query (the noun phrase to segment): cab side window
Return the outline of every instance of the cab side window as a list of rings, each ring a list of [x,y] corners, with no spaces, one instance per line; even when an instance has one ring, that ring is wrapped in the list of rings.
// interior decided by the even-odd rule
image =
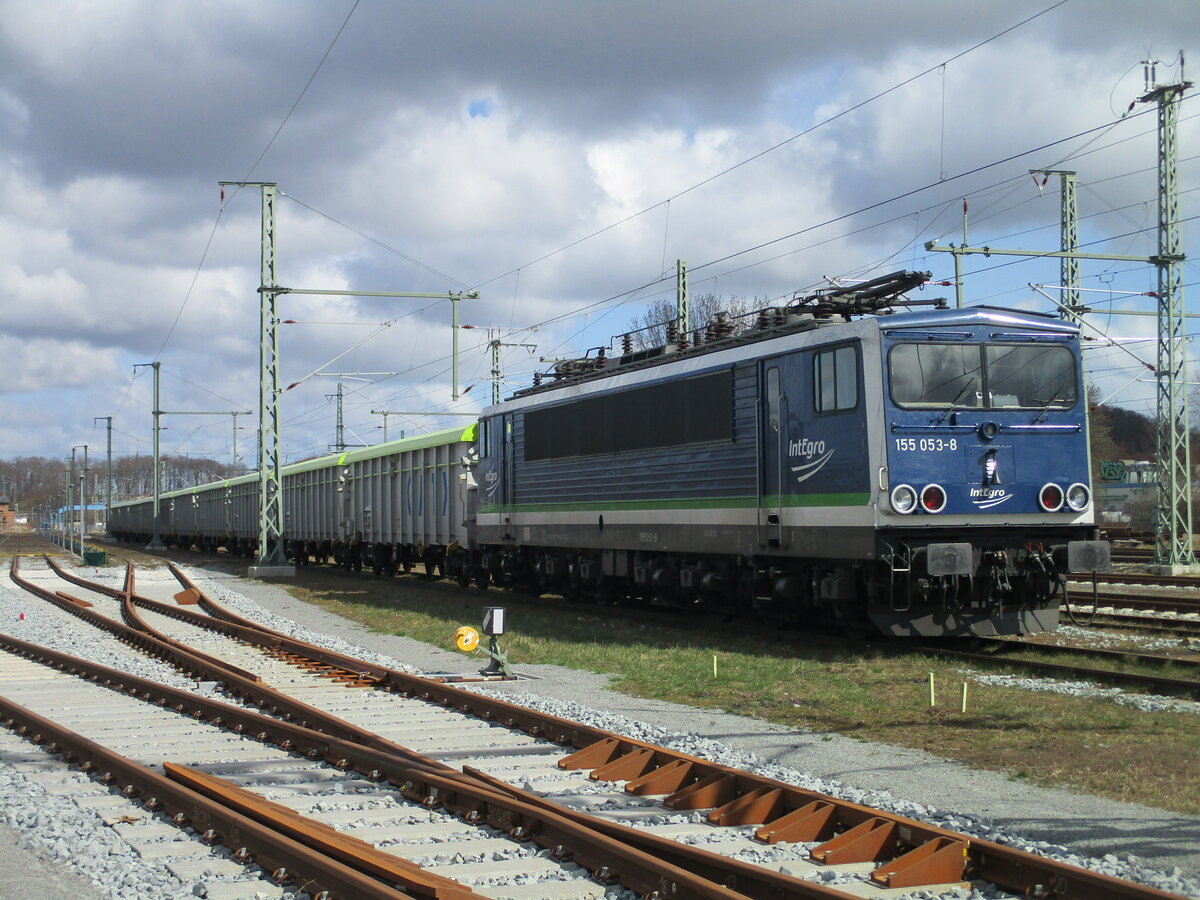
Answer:
[[[816,352],[814,356],[814,405],[817,413],[832,413],[852,410],[858,406],[858,345],[845,345]]]

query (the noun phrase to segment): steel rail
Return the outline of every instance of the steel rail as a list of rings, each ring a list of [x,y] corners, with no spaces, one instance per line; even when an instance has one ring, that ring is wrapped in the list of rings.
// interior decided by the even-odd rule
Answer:
[[[236,675],[228,664],[219,667],[194,653],[164,642],[93,610],[90,603],[60,592],[52,592],[19,577],[19,559],[14,556],[10,568],[10,579],[22,589],[39,597],[95,627],[113,634],[117,639],[147,654],[163,660],[181,671],[205,680],[219,680],[227,675]],[[247,673],[242,677],[255,683],[261,681],[252,673]],[[100,585],[96,585],[104,594],[110,590]]]
[[[1143,615],[1099,612],[1084,627],[1115,627],[1163,633],[1171,633],[1183,636],[1191,636],[1200,635],[1200,620],[1177,619]]]
[[[878,861],[902,854],[871,873],[872,880],[887,886],[906,886],[907,869],[938,863],[937,854],[962,855],[961,878],[979,878],[1025,897],[1060,898],[1077,897],[1092,900],[1164,900],[1175,895],[1001,845],[716,764],[688,758],[680,754],[627,751],[615,740],[584,749],[560,762],[561,767],[592,769],[591,779],[629,779],[625,790],[637,794],[668,794],[662,802],[670,809],[710,809],[705,818],[714,824],[761,825],[754,834],[764,842],[825,840],[810,852],[814,858],[827,863]]]
[[[1147,586],[1158,586],[1188,588],[1193,591],[1200,586],[1200,577],[1183,575],[1161,575],[1146,573],[1124,572],[1097,572],[1096,579],[1099,584],[1121,584]]]
[[[910,648],[948,659],[953,659],[992,665],[999,663],[1035,673],[1096,681],[1120,687],[1183,698],[1200,698],[1200,681],[1124,672],[1049,662],[1024,660],[987,653],[977,653],[921,644]]]
[[[1102,605],[1138,609],[1142,609],[1194,614],[1200,613],[1200,596],[1196,600],[1176,595],[1134,595],[1114,590],[1097,590],[1095,599]],[[1079,599],[1072,599],[1072,604],[1078,607],[1089,607],[1093,604],[1090,592]]]
[[[1152,664],[1176,665],[1183,669],[1200,668],[1200,658],[1171,657],[1158,653],[1145,653],[1134,650],[1120,650],[1070,645],[1048,644],[1016,638],[985,638],[974,638],[975,645],[992,648],[992,657],[998,659],[1007,659],[1005,654],[1011,651],[1027,650],[1062,656],[1088,656],[1103,660]]]
[[[217,669],[226,670],[234,674],[261,682],[257,674],[233,665],[226,661],[191,647],[185,647],[151,626],[138,614],[132,602],[133,580],[133,566],[129,562],[126,569],[124,591],[116,593],[121,605],[121,614],[125,624],[166,644],[178,646]],[[51,567],[61,578],[65,574],[56,567]]]
[[[146,702],[172,707],[177,711],[313,759],[321,758],[342,770],[353,770],[373,781],[396,785],[404,796],[429,808],[440,807],[474,825],[487,824],[518,840],[532,840],[561,858],[569,857],[594,873],[600,882],[619,882],[643,893],[698,900],[738,900],[749,897],[813,900],[852,900],[852,894],[783,874],[725,859],[700,848],[674,843],[666,860],[640,850],[621,837],[600,832],[592,817],[514,796],[512,789],[500,790],[478,778],[415,754],[399,755],[367,747],[210,698],[203,697],[0,633],[0,649],[93,681]],[[701,869],[759,886],[759,893],[745,894],[696,874]],[[48,733],[43,726],[34,733]],[[141,796],[160,797],[158,792]]]
[[[230,848],[240,862],[256,861],[278,883],[293,881],[317,900],[364,898],[368,900],[400,900],[417,896],[390,887],[343,864],[325,856],[150,769],[0,696],[0,723],[36,744],[45,744],[50,751],[61,753],[67,761],[80,764],[86,772],[99,771],[101,782],[121,784],[127,796],[138,795],[148,810],[163,810],[180,827],[191,824],[207,843],[221,843]]]
[[[165,642],[90,609],[81,607],[21,578],[17,573],[17,563],[14,559],[9,576],[17,585],[101,629],[109,632],[136,649],[165,661],[194,677],[220,683],[232,695],[286,721],[295,722],[333,736],[402,756],[410,751],[372,732],[305,703],[264,684],[255,677],[247,678],[235,673],[227,666],[223,668],[212,665],[174,642]]]
[[[167,561],[168,568],[183,588],[182,593],[186,595],[204,610],[208,615],[231,623],[253,628],[262,631],[274,634],[282,633],[238,614],[218,604],[201,591],[174,561]],[[180,595],[176,594],[176,599],[180,600]]]
[[[368,842],[340,832],[334,827],[302,815],[289,807],[264,799],[261,795],[197,768],[167,761],[162,764],[167,777],[196,791],[315,850],[345,863],[357,870],[392,883],[404,885],[406,890],[424,896],[428,887],[431,900],[483,900],[482,896],[452,879],[425,871],[418,865],[398,856],[380,850]]]
[[[349,675],[355,675],[364,683],[378,683],[389,670],[383,666],[367,662],[275,631],[233,621],[226,617],[200,615],[185,609],[135,594],[130,595],[132,603],[186,623],[208,629],[276,653],[299,656]],[[58,576],[71,583],[103,594],[121,601],[125,593],[80,577],[59,566],[47,557],[46,562]]]
[[[715,855],[671,841],[654,846],[657,858],[672,861],[684,871],[702,870],[720,874],[720,880],[734,880],[745,888],[752,888],[755,892],[745,896],[767,898],[847,898],[843,892],[828,893],[829,888],[821,888],[825,893],[813,892],[813,886],[808,882]],[[459,775],[457,771],[397,745],[382,751],[417,767],[405,772],[403,782],[408,785],[406,793],[427,803],[430,797],[438,797],[438,790],[445,788],[418,777],[421,771],[428,768],[448,774]],[[203,625],[210,620],[147,598],[135,598],[134,602],[166,612],[184,612],[179,618]],[[373,758],[357,768],[367,774],[381,775],[395,781],[397,776],[386,776],[389,767],[385,758]],[[555,806],[556,812],[583,827],[598,828],[599,820]],[[499,701],[493,701],[488,707],[499,707],[503,712],[526,713],[530,711]],[[612,737],[610,733],[594,729],[586,729],[591,742]],[[349,762],[357,757],[343,746],[337,759]],[[582,726],[554,717],[538,716],[539,720],[549,719],[563,726]],[[90,589],[93,584],[83,579],[72,578],[67,579]],[[496,720],[486,709],[481,717],[487,720]],[[460,692],[466,699],[476,696],[467,692]],[[102,593],[119,593],[109,587]],[[537,735],[537,728],[529,729],[531,734]],[[553,844],[554,849],[562,846],[561,842]],[[583,743],[571,743],[576,747]],[[443,707],[452,705],[442,702]],[[99,589],[106,586],[94,585]],[[511,791],[504,796],[512,796]],[[357,754],[363,753],[364,747]]]
[[[874,854],[903,857],[918,854],[907,863],[919,868],[924,858],[958,854],[958,844],[966,844],[959,877],[980,877],[1002,888],[1033,897],[1086,897],[1098,900],[1149,900],[1173,895],[997,844],[977,840],[902,817],[831,797],[556,717],[389,669],[378,686],[546,738],[581,750],[559,762],[560,768],[589,768],[593,779],[629,780],[625,790],[637,794],[670,794],[664,804],[675,809],[713,808],[706,818],[712,823],[729,825],[763,823],[756,836],[767,844],[783,840],[813,840],[833,836],[855,842],[866,829],[866,846],[875,845]],[[884,866],[871,875],[878,881],[894,880],[897,886],[906,879]],[[203,608],[222,609],[188,581],[187,589],[195,591]],[[844,848],[836,845],[828,863],[846,855]]]

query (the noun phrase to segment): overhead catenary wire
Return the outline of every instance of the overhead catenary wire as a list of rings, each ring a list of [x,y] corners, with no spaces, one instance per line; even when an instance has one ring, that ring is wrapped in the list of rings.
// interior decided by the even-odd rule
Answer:
[[[265,157],[293,115],[327,60],[358,7],[361,0],[354,0],[353,4],[328,46],[297,97],[263,149],[247,171],[241,181],[249,181],[253,173]]]
[[[943,180],[934,181],[791,232],[756,244],[715,259],[689,266],[691,274],[796,237],[863,214],[955,181],[1049,149],[1097,132],[1108,130],[1112,123],[1104,123],[1017,153],[960,172]],[[524,330],[538,328],[579,315],[614,301],[624,301],[633,295],[669,280],[665,275],[651,280],[635,287],[542,320]],[[1152,108],[1129,115],[1125,121],[1153,113]]]
[[[242,179],[247,181],[271,148],[296,110],[344,31],[361,0],[354,0],[353,5],[297,97],[272,136]],[[200,275],[203,270],[224,213],[223,202],[219,207],[196,268],[180,306],[152,361],[159,361],[167,345],[173,336],[193,294]],[[113,415],[115,419],[124,408],[137,377],[136,369]]]
[[[1068,0],[1059,1],[941,61],[865,99],[860,101],[785,139],[731,165],[645,208],[521,265],[474,285],[478,289],[512,274],[518,270],[544,261],[622,225],[711,183],[862,108],[991,43],[1051,12],[1064,5]]]
[[[653,287],[655,283],[662,283],[660,282],[651,282],[645,285],[635,289],[634,292],[623,292],[623,294],[615,295],[605,301],[600,301],[595,304],[589,304],[588,306],[580,308],[580,310],[571,311],[570,313],[566,313],[565,316],[561,316],[553,317],[549,319],[545,320],[546,321],[538,324],[543,325],[552,323],[558,320],[572,316],[576,316],[582,312],[586,311],[593,307],[601,305],[608,301],[614,300],[618,300],[620,301],[618,305],[622,305],[634,298],[637,292],[640,292],[640,290],[645,290]],[[364,233],[357,231],[359,230],[345,225],[347,224],[339,221],[338,223],[345,227],[350,228],[350,230],[354,230],[365,238],[369,240],[375,240],[369,237],[371,236]],[[431,269],[431,271],[436,272],[440,276],[450,278],[450,276],[445,276],[444,272],[440,272],[435,269]],[[391,252],[395,252],[400,253],[400,251],[395,251],[395,248],[387,247],[380,242],[378,243],[385,247]],[[316,210],[312,210],[318,212],[318,214],[330,218],[331,221],[338,221],[333,218]],[[1100,133],[1098,137],[1094,137],[1090,143],[1094,143],[1094,140],[1105,137],[1103,133]],[[1054,8],[1058,5],[1049,7],[1049,10],[1043,11],[1043,13],[1037,13],[1039,14],[1043,14]],[[695,187],[697,187],[703,184],[706,184],[707,180],[703,182],[699,182]],[[1115,125],[1110,123],[1107,127],[1111,130],[1111,127]],[[742,162],[748,162],[756,157],[750,157],[750,159]],[[531,330],[537,326],[530,326],[527,330]],[[945,64],[939,64],[933,68],[937,68]],[[750,248],[750,250],[742,252],[750,252],[756,248]],[[413,260],[414,263],[419,264],[419,260]],[[677,197],[681,194],[673,194],[673,197]],[[986,41],[976,45],[978,46],[982,46],[982,43],[986,43]],[[407,256],[407,254],[401,253],[401,256]],[[722,173],[717,173],[719,174],[712,177],[715,178]],[[1080,151],[1074,151],[1076,155]],[[516,297],[516,291],[514,294],[514,300]],[[989,40],[994,40],[994,38],[989,38]],[[520,271],[520,269],[515,270],[510,271]],[[964,53],[969,52],[966,49]],[[1016,28],[1015,24],[1012,28]],[[952,60],[957,58],[955,56]],[[1035,16],[1030,18],[1036,18]],[[1002,31],[1001,34],[1005,34]],[[914,76],[915,78],[920,76]],[[868,100],[863,102],[869,102]],[[799,137],[798,135],[793,137]],[[781,143],[787,143],[786,141]],[[964,174],[970,174],[969,172]],[[728,257],[724,258],[728,260]],[[461,281],[456,283],[462,283]],[[300,204],[303,205],[308,205],[306,204]],[[1024,24],[1023,22],[1019,24]],[[769,152],[769,148],[768,151],[763,152]],[[1032,152],[1031,150],[1027,152]],[[727,170],[732,170],[731,168]],[[659,203],[655,205],[660,205]],[[310,205],[310,209],[312,209],[311,207]],[[848,112],[848,110],[845,111]],[[688,189],[691,190],[691,188]],[[695,271],[695,265],[694,268]],[[1057,4],[1060,5],[1062,4]],[[1026,21],[1027,22],[1028,18]],[[1087,151],[1090,152],[1092,151]],[[652,209],[654,208],[649,208]]]
[[[603,301],[599,301],[596,303],[590,304],[580,309],[574,310],[566,314],[550,318],[541,323],[538,323],[538,326],[529,326],[529,328],[524,330],[529,330],[533,328],[559,321],[572,316],[581,314],[581,312],[594,308],[612,300],[619,300],[618,307],[635,299],[636,292],[648,290],[656,285],[662,283],[662,278],[658,282],[651,282],[638,288],[635,288],[633,292],[623,292],[620,294],[615,295],[607,300]],[[751,252],[755,249],[759,249],[755,247],[734,255],[737,256],[743,253]],[[445,273],[439,273],[434,269],[430,270],[443,277],[450,277],[443,274]],[[516,292],[514,290],[514,307],[515,305],[515,296]],[[693,266],[693,271],[696,271],[697,266]],[[730,257],[725,257],[722,259],[730,259]],[[701,265],[711,265],[711,263]],[[363,235],[365,237],[369,238],[369,236]],[[460,284],[463,282],[456,282]],[[343,222],[338,224],[344,224]],[[1093,152],[1089,150],[1088,152]],[[325,214],[317,213],[323,215]],[[714,262],[719,262],[720,260]],[[519,271],[519,269],[515,271]]]
[[[283,197],[336,225],[346,229],[373,244],[388,252],[398,256],[418,267],[465,290],[471,289],[465,282],[430,265],[337,218],[316,208],[308,203],[300,200],[293,195],[279,190],[278,195]]]

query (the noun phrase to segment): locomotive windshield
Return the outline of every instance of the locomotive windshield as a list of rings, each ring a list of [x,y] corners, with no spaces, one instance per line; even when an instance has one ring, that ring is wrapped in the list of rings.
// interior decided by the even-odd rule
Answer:
[[[1019,344],[917,343],[898,343],[889,354],[889,373],[892,397],[897,405],[906,408],[1066,409],[1075,406],[1078,396],[1074,356],[1067,347],[1041,344]]]

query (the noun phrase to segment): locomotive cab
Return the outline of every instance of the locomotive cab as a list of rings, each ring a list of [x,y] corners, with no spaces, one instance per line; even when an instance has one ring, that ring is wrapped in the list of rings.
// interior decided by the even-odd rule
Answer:
[[[975,308],[957,312],[907,316],[897,328],[880,322],[880,351],[883,376],[881,461],[877,474],[877,553],[882,565],[868,608],[873,621],[884,633],[1005,633],[1054,630],[1067,573],[1108,568],[1108,543],[1097,541],[1090,478],[1086,399],[1081,370],[1078,329],[1068,323],[1031,313]]]

